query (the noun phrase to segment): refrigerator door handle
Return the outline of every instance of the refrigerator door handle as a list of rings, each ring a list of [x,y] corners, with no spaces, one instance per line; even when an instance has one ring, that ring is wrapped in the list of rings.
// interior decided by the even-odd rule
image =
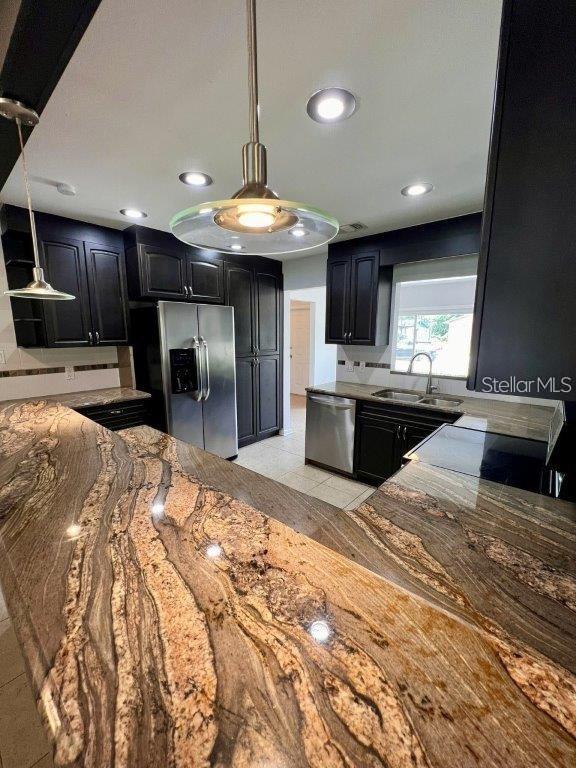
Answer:
[[[210,379],[209,356],[209,350],[207,341],[201,336],[199,336],[199,342],[202,348],[204,366],[205,382],[203,386],[203,394],[202,398],[204,401],[207,400],[210,395]]]
[[[198,373],[198,388],[191,393],[192,398],[196,401],[201,401],[203,393],[203,379],[202,360],[199,339],[194,335],[191,346],[194,351],[195,355],[196,369]]]

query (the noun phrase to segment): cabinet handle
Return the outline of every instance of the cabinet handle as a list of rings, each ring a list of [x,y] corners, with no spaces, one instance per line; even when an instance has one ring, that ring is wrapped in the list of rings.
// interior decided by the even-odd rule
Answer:
[[[184,288],[185,298],[188,299],[188,286],[186,285],[184,285]]]
[[[114,410],[110,410],[109,413],[111,415],[121,415],[123,412],[124,411],[120,409],[116,409]]]
[[[188,286],[189,298],[191,299],[193,297],[193,293],[192,288],[191,286]]]
[[[93,336],[92,331],[90,331],[88,332],[89,342],[91,344],[93,344]]]
[[[404,426],[403,431],[403,439],[406,440],[407,436],[407,426]]]
[[[100,342],[99,332],[97,331],[95,332],[96,340],[96,344],[99,344]]]

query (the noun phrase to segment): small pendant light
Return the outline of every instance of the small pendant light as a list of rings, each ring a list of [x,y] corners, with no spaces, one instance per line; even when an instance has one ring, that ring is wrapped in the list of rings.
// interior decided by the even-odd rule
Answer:
[[[232,252],[243,251],[250,254],[271,255],[304,250],[325,244],[337,235],[339,227],[338,222],[327,213],[304,204],[280,199],[267,185],[266,148],[259,140],[257,51],[255,0],[247,0],[247,19],[248,41],[250,141],[243,146],[243,186],[232,198],[202,204],[185,210],[173,216],[170,226],[174,235],[190,245]]]
[[[20,102],[9,98],[0,98],[0,115],[6,118],[16,122],[21,150],[23,171],[30,222],[34,258],[33,281],[23,288],[5,291],[5,295],[21,298],[51,300],[71,300],[75,298],[73,295],[55,290],[44,278],[44,271],[40,266],[34,213],[32,207],[30,188],[21,125],[35,125],[40,121],[37,113]]]

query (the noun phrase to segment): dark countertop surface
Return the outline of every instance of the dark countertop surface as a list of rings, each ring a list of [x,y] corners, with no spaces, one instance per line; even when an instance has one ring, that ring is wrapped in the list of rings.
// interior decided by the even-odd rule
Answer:
[[[113,387],[69,393],[63,393],[55,395],[47,395],[35,398],[24,398],[29,401],[43,401],[51,403],[59,403],[64,406],[74,409],[100,405],[105,405],[133,400],[146,399],[152,397],[149,393],[126,387]]]
[[[445,409],[421,403],[403,403],[399,401],[390,402],[374,396],[374,393],[385,388],[394,389],[380,385],[366,385],[338,381],[307,388],[308,392],[340,396],[369,401],[391,404],[398,408],[415,407],[425,410],[432,410],[438,413],[461,413],[460,418],[454,423],[459,426],[540,440],[547,440],[549,427],[554,411],[553,407],[536,405],[486,398],[447,394],[445,397],[461,401],[457,406]],[[434,392],[433,396],[441,398],[443,393]],[[417,392],[417,390],[403,390],[398,391]]]
[[[576,506],[416,463],[401,470],[354,512],[343,511],[143,426],[114,434],[57,403],[15,401],[0,406],[0,579],[58,765],[155,768],[167,766],[342,766],[407,768],[573,766],[576,759],[576,564]]]

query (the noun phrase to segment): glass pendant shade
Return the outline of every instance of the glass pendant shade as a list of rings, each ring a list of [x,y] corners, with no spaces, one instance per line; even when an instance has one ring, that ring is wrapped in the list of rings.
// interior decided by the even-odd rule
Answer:
[[[243,186],[232,198],[203,203],[177,213],[169,223],[174,236],[190,245],[227,252],[242,252],[259,255],[275,255],[306,250],[325,244],[337,235],[339,226],[335,219],[323,211],[305,204],[281,199],[267,185],[267,165],[266,148],[259,140],[256,21],[255,0],[247,0],[248,36],[250,140],[243,147]]]
[[[338,233],[338,222],[325,212],[298,202],[258,198],[237,199],[233,198],[200,204],[175,215],[169,224],[173,234],[182,241],[198,247],[234,252],[242,251],[250,254],[271,255],[300,251],[322,245],[331,240]],[[261,221],[264,226],[253,226]]]

